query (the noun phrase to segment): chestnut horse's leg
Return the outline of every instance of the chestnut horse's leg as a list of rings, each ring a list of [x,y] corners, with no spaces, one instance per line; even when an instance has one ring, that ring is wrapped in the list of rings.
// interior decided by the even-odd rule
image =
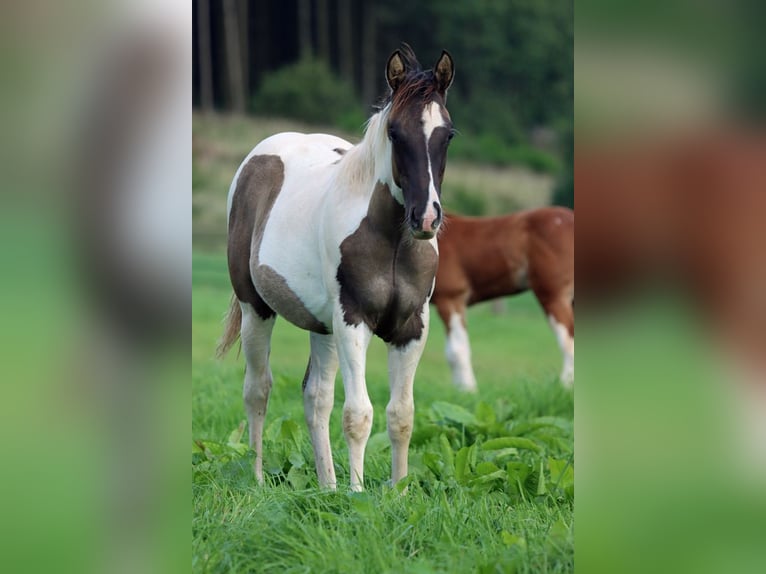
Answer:
[[[241,335],[242,350],[246,361],[246,367],[243,394],[244,401],[248,419],[250,446],[255,450],[256,456],[253,467],[256,479],[259,483],[263,483],[263,463],[262,440],[264,422],[272,383],[272,376],[268,361],[270,348],[270,339],[276,316],[264,320],[259,316],[252,305],[248,303],[240,302],[242,312]]]
[[[373,409],[367,392],[365,376],[366,352],[373,333],[366,324],[362,322],[355,326],[348,325],[345,321],[341,307],[339,304],[333,318],[333,328],[345,393],[343,412],[343,428],[349,452],[351,490],[363,491],[363,473],[364,454],[372,423]]]
[[[440,300],[436,305],[446,330],[446,341],[445,354],[451,369],[454,384],[462,390],[473,392],[477,391],[477,385],[471,362],[471,353],[470,344],[466,327],[466,306],[461,302],[447,302]]]
[[[574,381],[574,312],[572,304],[572,299],[568,292],[550,301],[540,301],[556,338],[563,356],[563,365],[560,377],[562,384],[567,387],[571,387]]]
[[[314,452],[319,486],[336,489],[336,480],[330,444],[329,431],[329,422],[334,400],[335,377],[338,369],[338,358],[335,343],[332,335],[321,335],[311,332],[311,353],[303,388],[305,416],[310,433]]]
[[[392,485],[406,476],[408,471],[408,451],[413,428],[414,406],[413,389],[415,372],[423,352],[427,338],[430,310],[427,302],[421,314],[424,326],[420,339],[413,340],[401,347],[392,344],[388,344],[388,360],[390,395],[390,400],[386,408],[387,422],[387,428],[392,447]]]

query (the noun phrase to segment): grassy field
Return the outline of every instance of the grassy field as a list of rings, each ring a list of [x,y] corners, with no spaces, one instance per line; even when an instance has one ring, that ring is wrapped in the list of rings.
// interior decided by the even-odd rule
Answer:
[[[308,335],[281,320],[275,328],[271,356],[274,384],[266,425],[265,454],[266,486],[257,486],[251,472],[252,453],[242,442],[244,411],[241,398],[243,362],[234,351],[223,361],[214,360],[213,353],[230,293],[224,256],[196,252],[193,266],[193,515],[192,534],[193,572],[571,572],[573,568],[573,397],[554,380],[561,361],[555,341],[533,297],[525,295],[508,300],[506,314],[494,315],[488,305],[472,308],[468,319],[480,392],[475,396],[464,395],[453,389],[444,355],[444,330],[434,312],[429,342],[418,370],[415,388],[416,422],[410,454],[410,474],[405,495],[389,487],[390,457],[384,417],[388,394],[384,344],[375,339],[368,354],[367,383],[375,415],[365,466],[366,493],[348,493],[348,461],[340,423],[343,395],[341,380],[336,381],[336,398],[331,425],[331,437],[340,489],[334,493],[317,490],[312,452],[303,416],[300,387],[308,355]]]

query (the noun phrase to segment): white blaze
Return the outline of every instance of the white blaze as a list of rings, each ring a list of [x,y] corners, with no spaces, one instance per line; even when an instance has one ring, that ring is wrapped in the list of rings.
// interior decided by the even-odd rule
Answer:
[[[441,107],[439,104],[432,102],[425,107],[422,114],[422,120],[425,139],[426,155],[428,163],[429,185],[429,196],[425,211],[422,215],[423,223],[431,222],[436,218],[437,214],[433,206],[434,202],[439,205],[439,197],[435,186],[428,146],[433,131],[438,127],[442,127],[446,125],[441,112]]]

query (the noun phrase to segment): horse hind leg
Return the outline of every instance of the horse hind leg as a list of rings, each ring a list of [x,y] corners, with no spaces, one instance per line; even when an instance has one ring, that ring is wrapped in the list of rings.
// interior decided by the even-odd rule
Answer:
[[[570,388],[574,382],[574,321],[573,298],[568,293],[549,303],[543,303],[543,307],[547,316],[550,325],[555,335],[563,357],[563,364],[560,379],[565,387]]]
[[[338,368],[338,358],[335,343],[332,335],[322,335],[311,333],[311,353],[303,385],[303,395],[305,416],[311,437],[314,453],[319,487],[335,489],[337,484],[329,438],[329,423],[334,401],[335,378]]]
[[[246,362],[246,367],[243,392],[243,397],[249,425],[249,442],[256,454],[253,466],[255,477],[259,483],[263,483],[263,454],[262,443],[264,422],[270,393],[272,385],[272,376],[269,364],[270,340],[276,317],[274,314],[265,319],[261,317],[250,303],[240,302],[242,313],[241,335],[242,349]]]
[[[465,307],[456,307],[449,309],[445,306],[437,306],[438,310],[446,329],[446,337],[445,354],[452,373],[453,382],[459,389],[470,392],[476,392],[477,384],[472,365],[470,344],[465,324]]]

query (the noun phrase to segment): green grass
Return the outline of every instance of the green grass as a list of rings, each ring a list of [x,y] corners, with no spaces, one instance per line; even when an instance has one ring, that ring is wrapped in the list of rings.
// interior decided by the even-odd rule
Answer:
[[[193,572],[569,572],[573,570],[573,397],[555,381],[561,360],[554,339],[534,298],[525,294],[508,300],[506,314],[494,315],[487,304],[471,309],[468,322],[480,392],[468,397],[453,388],[444,355],[444,329],[433,311],[430,337],[416,377],[415,398],[416,416],[406,493],[389,487],[390,457],[384,415],[388,392],[384,344],[374,339],[368,354],[367,383],[375,414],[365,465],[365,493],[349,493],[347,453],[340,422],[343,394],[340,378],[336,382],[336,400],[331,422],[331,439],[339,485],[337,493],[317,489],[313,457],[304,420],[300,388],[308,356],[308,335],[279,319],[273,333],[271,361],[274,384],[266,422],[265,456],[266,484],[259,488],[251,473],[252,452],[241,442],[243,362],[235,350],[221,362],[212,357],[230,292],[224,256],[196,253],[193,268],[193,439]]]

